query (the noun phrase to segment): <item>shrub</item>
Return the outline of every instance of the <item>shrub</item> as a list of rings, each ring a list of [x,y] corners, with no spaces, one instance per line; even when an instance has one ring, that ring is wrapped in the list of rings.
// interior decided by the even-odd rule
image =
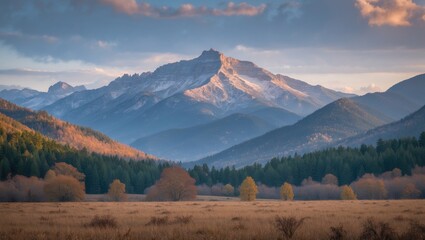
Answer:
[[[342,227],[344,226],[340,225],[336,227],[330,227],[330,229],[329,240],[342,240],[347,239],[347,231]]]
[[[117,228],[118,225],[116,219],[109,215],[100,216],[96,215],[86,226],[90,227],[105,228]]]
[[[192,220],[192,215],[189,215],[185,216],[176,216],[174,222],[174,223],[179,224],[189,224]]]
[[[167,225],[169,223],[169,219],[168,216],[162,217],[157,217],[153,216],[153,218],[152,216],[150,220],[146,225],[146,226],[155,225],[157,226],[162,225]]]
[[[425,225],[418,223],[420,222],[415,221],[411,221],[410,223],[409,230],[408,228],[407,232],[403,233],[400,238],[402,240],[421,239],[425,239]]]
[[[397,235],[393,228],[387,223],[383,222],[378,222],[375,220],[371,218],[369,218],[363,223],[363,227],[360,239],[375,240],[393,240],[397,239]]]
[[[306,218],[302,218],[298,220],[294,217],[284,217],[276,216],[275,219],[275,227],[279,230],[282,235],[283,239],[292,239],[296,231],[303,223]]]

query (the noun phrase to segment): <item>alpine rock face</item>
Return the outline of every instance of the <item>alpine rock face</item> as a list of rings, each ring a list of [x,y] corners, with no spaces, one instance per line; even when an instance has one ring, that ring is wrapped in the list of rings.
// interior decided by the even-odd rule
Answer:
[[[282,109],[292,115],[304,116],[337,99],[351,95],[327,89],[320,86],[313,86],[301,81],[280,75],[276,75],[249,62],[228,57],[212,49],[204,52],[197,58],[164,65],[152,72],[130,75],[125,75],[113,81],[107,86],[97,89],[77,92],[43,108],[52,114],[65,120],[97,129],[122,142],[130,143],[139,138],[176,128],[186,128],[208,123],[225,117],[235,113],[251,113],[265,110],[269,115],[280,114]]]

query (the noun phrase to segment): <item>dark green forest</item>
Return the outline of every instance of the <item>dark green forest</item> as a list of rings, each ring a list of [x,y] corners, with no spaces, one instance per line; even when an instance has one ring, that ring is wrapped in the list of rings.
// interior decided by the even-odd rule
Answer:
[[[314,181],[320,182],[325,175],[329,173],[337,176],[340,185],[349,184],[359,178],[366,173],[372,173],[377,175],[395,168],[401,169],[402,173],[410,175],[412,169],[416,165],[421,166],[425,166],[425,132],[421,134],[419,139],[413,138],[407,138],[398,140],[378,141],[376,147],[363,145],[359,148],[347,148],[341,147],[335,148],[331,148],[302,155],[298,155],[279,158],[275,158],[264,165],[256,164],[237,169],[228,167],[221,169],[209,168],[207,165],[197,166],[189,170],[190,175],[195,179],[197,184],[203,184],[212,185],[217,183],[230,184],[234,186],[239,186],[246,176],[252,176],[257,183],[262,183],[271,187],[280,187],[285,181],[299,186],[303,180],[311,176]]]
[[[239,169],[227,167],[222,169],[209,168],[207,165],[197,166],[187,171],[196,181],[196,185],[205,184],[210,186],[217,183],[230,184],[237,187],[248,176],[252,176],[257,183],[278,187],[286,181],[292,184],[298,185],[305,179],[311,176],[313,180],[320,181],[326,174],[330,173],[338,177],[340,185],[348,184],[354,181],[366,173],[380,174],[395,168],[400,168],[403,174],[410,174],[411,169],[416,165],[425,166],[425,133],[421,133],[420,139],[412,138],[385,141],[379,140],[376,147],[363,145],[359,148],[347,148],[341,147],[328,149],[307,154],[273,159],[265,165],[256,164]],[[46,138],[40,134],[28,131],[10,132],[0,128],[0,179],[4,180],[11,176],[18,175],[43,177],[49,168],[57,162],[65,162],[72,165],[86,175],[86,193],[105,193],[113,179],[120,179],[126,186],[127,193],[143,193],[146,188],[152,186],[159,177],[164,168],[170,166],[170,163],[151,160],[141,161],[130,160],[90,153],[86,150],[78,151],[68,146],[64,146]]]
[[[162,169],[169,166],[169,164],[152,160],[141,161],[127,160],[116,157],[107,156],[91,153],[85,150],[78,151],[68,146],[64,146],[46,138],[40,134],[27,131],[9,133],[0,127],[0,179],[3,180],[15,175],[34,176],[42,178],[49,169],[57,162],[65,162],[72,165],[86,175],[85,183],[87,193],[103,193],[107,192],[109,184],[115,179],[120,179],[126,186],[127,193],[143,193],[144,189],[154,184],[159,177]]]

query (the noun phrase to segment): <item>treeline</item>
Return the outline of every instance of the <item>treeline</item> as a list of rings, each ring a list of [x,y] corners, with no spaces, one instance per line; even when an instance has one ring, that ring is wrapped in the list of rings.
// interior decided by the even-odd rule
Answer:
[[[359,148],[352,148],[344,147],[332,148],[307,154],[291,156],[273,159],[265,165],[255,164],[238,169],[228,167],[220,169],[210,168],[205,164],[201,166],[196,166],[188,171],[195,180],[197,185],[204,185],[211,186],[217,184],[230,184],[234,186],[239,186],[244,179],[248,176],[254,177],[255,182],[272,187],[278,187],[284,182],[288,182],[294,185],[301,185],[304,180],[310,178],[314,181],[320,182],[326,174],[331,174],[337,177],[339,185],[348,185],[361,177],[366,173],[378,175],[396,168],[400,169],[403,175],[411,175],[411,170],[416,166],[425,166],[425,132],[421,134],[419,139],[413,138],[408,138],[396,140],[378,141],[376,147],[363,145]]]
[[[86,150],[79,151],[68,146],[64,146],[46,138],[40,134],[27,131],[17,132],[12,132],[0,127],[0,180],[5,180],[16,175],[31,176],[43,178],[48,170],[57,162],[64,162],[70,164],[86,175],[85,186],[86,192],[92,194],[103,193],[107,192],[109,184],[115,179],[118,179],[126,185],[126,189],[128,193],[143,193],[146,188],[152,186],[160,176],[162,169],[171,165],[167,163],[160,163],[154,160],[138,161],[121,159],[117,157],[100,155],[94,153],[90,153]]]

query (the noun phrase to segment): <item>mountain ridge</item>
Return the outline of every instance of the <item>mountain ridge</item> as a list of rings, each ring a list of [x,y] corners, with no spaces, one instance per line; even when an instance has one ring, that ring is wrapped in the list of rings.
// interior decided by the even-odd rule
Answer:
[[[116,155],[122,158],[143,159],[152,158],[150,159],[155,159],[155,157],[117,142],[103,134],[85,127],[77,126],[57,119],[47,114],[47,112],[43,111],[36,112],[19,106],[0,98],[0,113],[19,122],[25,126],[46,136],[62,144],[66,144],[79,150],[86,149],[91,152],[112,156]]]
[[[312,86],[297,80],[281,75],[275,75],[251,62],[237,60],[212,49],[203,52],[199,57],[168,64],[158,67],[155,71],[131,75],[124,75],[113,81],[107,86],[98,89],[74,93],[43,109],[57,117],[78,124],[92,127],[103,132],[122,142],[130,143],[139,138],[175,128],[187,128],[217,120],[235,113],[248,113],[266,107],[283,109],[301,115],[305,115],[339,98],[353,96],[348,94],[326,89],[320,86]],[[302,91],[295,88],[300,87]]]

